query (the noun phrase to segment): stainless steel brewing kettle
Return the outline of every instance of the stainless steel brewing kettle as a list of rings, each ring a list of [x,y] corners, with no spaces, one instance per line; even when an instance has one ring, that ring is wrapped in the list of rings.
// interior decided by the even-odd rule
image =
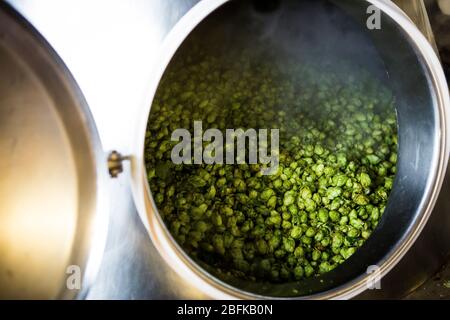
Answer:
[[[108,160],[115,176],[125,167],[122,177],[130,185],[135,205],[159,258],[155,258],[153,267],[157,269],[173,269],[178,277],[163,278],[164,285],[184,288],[195,297],[226,298],[262,298],[273,297],[298,298],[290,293],[294,284],[261,286],[252,284],[229,285],[219,281],[186,256],[170,235],[153,204],[144,168],[143,149],[147,121],[153,96],[162,75],[174,54],[184,40],[198,25],[220,21],[221,15],[231,21],[244,12],[263,28],[271,19],[269,14],[259,14],[252,1],[205,0],[201,1],[157,1],[142,3],[140,10],[150,10],[153,21],[133,23],[137,34],[142,28],[151,27],[148,45],[142,44],[143,52],[129,53],[126,47],[117,48],[123,56],[111,57],[135,57],[115,60],[112,74],[96,65],[83,67],[81,58],[69,65],[90,105],[93,117],[81,92],[68,70],[43,38],[14,9],[2,3],[0,7],[0,111],[1,149],[6,151],[0,165],[6,174],[0,181],[1,198],[0,227],[0,297],[65,298],[85,296],[98,269],[106,236],[108,187],[107,170],[108,154],[103,150],[116,149],[126,157],[114,152]],[[320,281],[310,281],[304,285],[308,292],[300,298],[350,298],[361,294],[366,297],[402,295],[430,275],[450,249],[445,228],[450,227],[450,220],[447,214],[448,201],[439,195],[447,169],[449,150],[449,99],[447,85],[438,59],[431,46],[410,19],[391,2],[386,0],[330,1],[365,29],[368,6],[373,5],[380,10],[382,27],[371,35],[372,41],[382,57],[394,86],[398,102],[400,152],[397,178],[386,212],[377,230],[365,245],[338,272],[330,272]],[[111,100],[110,110],[96,106],[109,91],[113,97],[116,78],[123,77],[121,84],[123,92],[116,100],[128,105],[121,107]],[[382,290],[366,290],[369,277],[367,266],[376,266],[385,284]],[[296,11],[295,1],[278,1],[277,10],[290,11],[285,17],[295,26],[297,16],[308,13]],[[66,61],[70,53],[57,44],[62,41],[54,30],[47,29],[48,38]],[[39,26],[39,16],[32,13],[37,10],[20,2],[10,2]],[[103,73],[102,82],[90,83],[88,76]],[[81,290],[76,289],[77,267],[81,276]],[[87,49],[79,51],[68,43],[67,47],[83,55]],[[97,48],[102,48],[102,38],[98,38]],[[121,5],[115,4],[115,12],[120,12]],[[389,281],[403,276],[402,281]]]

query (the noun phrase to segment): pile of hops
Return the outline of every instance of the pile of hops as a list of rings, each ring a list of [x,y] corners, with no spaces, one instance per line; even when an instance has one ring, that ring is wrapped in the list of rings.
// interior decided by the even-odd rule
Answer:
[[[390,92],[368,75],[351,69],[344,76],[342,72],[326,72],[318,67],[301,65],[289,58],[279,59],[240,50],[217,53],[196,45],[174,57],[160,84],[151,109],[144,153],[150,187],[159,212],[173,236],[190,256],[214,269],[217,275],[228,275],[253,281],[287,282],[322,274],[336,268],[361,247],[376,227],[384,211],[396,172],[397,150],[397,127],[394,101]],[[228,165],[224,164],[200,165],[172,164],[171,151],[176,142],[171,141],[171,133],[178,128],[193,130],[193,121],[202,121],[205,129],[280,129],[279,169],[274,175],[261,175],[261,166],[257,164]]]

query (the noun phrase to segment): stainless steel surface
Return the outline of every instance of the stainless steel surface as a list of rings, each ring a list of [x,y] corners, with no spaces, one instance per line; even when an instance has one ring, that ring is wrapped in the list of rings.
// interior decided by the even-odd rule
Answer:
[[[425,5],[423,0],[418,1],[404,0],[393,0],[394,3],[406,13],[422,33],[428,40],[433,47],[434,51],[438,52],[435,41],[433,31],[431,27],[429,19]]]
[[[124,173],[110,187],[112,198],[112,221],[106,250],[99,277],[89,294],[88,298],[184,298],[216,297],[220,292],[210,287],[204,292],[189,284],[199,279],[191,277],[193,272],[182,273],[182,277],[168,266],[156,250],[145,229],[149,227],[144,209],[146,184],[142,176],[139,148],[143,127],[151,100],[151,91],[171,54],[163,55],[163,60],[159,60],[161,50],[166,53],[174,51],[185,34],[211,10],[219,5],[220,1],[204,1],[186,18],[186,14],[198,1],[94,1],[32,1],[10,0],[47,38],[72,71],[88,101],[98,125],[102,141],[107,149],[116,149],[124,154],[134,154],[131,169],[126,164]],[[139,205],[144,226],[135,212],[134,201]],[[135,200],[130,195],[130,178],[133,182]],[[158,234],[152,233],[154,240],[164,239]],[[397,273],[394,279],[403,281],[402,275]],[[98,17],[101,13],[103,23],[99,24]],[[172,41],[166,40],[170,30]],[[419,38],[420,46],[424,47],[424,42]],[[412,235],[411,240],[417,235],[419,229]],[[397,259],[405,252],[399,252]],[[171,29],[177,22],[176,29]],[[386,273],[391,266],[386,267]]]
[[[98,270],[106,238],[107,210],[104,189],[106,169],[101,146],[86,105],[72,78],[55,54],[33,29],[4,4],[0,3],[0,149],[2,153],[0,168],[2,174],[0,181],[0,298],[71,298],[84,295],[88,292],[66,287],[67,271],[73,272],[68,266],[78,266],[84,279],[82,284],[85,289],[89,287]]]
[[[375,4],[384,13],[383,28],[372,36],[376,47],[380,51],[396,95],[399,126],[400,152],[397,177],[386,212],[380,225],[362,249],[349,259],[348,263],[308,285],[304,281],[300,287],[294,283],[282,285],[268,284],[261,286],[236,282],[237,289],[212,277],[186,256],[170,235],[153,204],[143,168],[143,150],[146,125],[145,118],[140,121],[135,139],[137,144],[133,169],[133,189],[138,210],[144,222],[148,221],[149,234],[160,253],[171,267],[188,279],[193,287],[199,288],[213,298],[260,298],[278,296],[287,297],[310,287],[312,294],[307,298],[351,298],[365,291],[371,275],[365,272],[368,266],[377,264],[381,277],[385,276],[404,256],[414,243],[426,224],[437,198],[446,171],[450,146],[447,135],[449,127],[448,109],[450,105],[447,86],[439,61],[427,40],[412,23],[409,18],[389,1],[374,1],[362,2],[341,0],[335,2],[355,17],[364,27],[367,19],[366,11],[368,4]],[[225,1],[195,6],[177,23],[165,40],[156,73],[150,91],[155,91],[163,72],[177,48],[194,27],[220,5]],[[285,1],[281,4],[287,8],[284,13],[297,11],[293,2]],[[284,14],[283,18],[294,24],[297,18],[295,14]],[[283,32],[289,44],[295,35],[290,37],[288,29]],[[233,10],[247,12],[245,4]],[[143,113],[148,115],[151,96]],[[224,20],[229,21],[236,17],[231,14]],[[257,30],[251,29],[252,34],[258,35]],[[233,20],[235,25],[240,25],[238,21]],[[282,45],[275,42],[272,46]],[[320,36],[326,36],[326,30]]]
[[[436,41],[440,56],[447,78],[450,79],[450,34],[449,30],[450,22],[450,14],[448,15],[444,14],[441,10],[436,0],[427,0],[426,3],[431,25],[434,32]],[[448,2],[450,6],[450,1],[448,1]]]
[[[422,285],[405,297],[405,299],[410,300],[450,300],[450,261],[445,265],[443,266],[439,272],[434,275],[429,279]]]
[[[450,189],[450,176],[448,170],[442,191],[430,220],[419,238],[408,254],[383,281],[386,285],[384,291],[370,296],[371,297],[395,296],[396,292],[408,293],[407,299],[450,299],[450,291],[448,285],[450,270],[450,259],[448,248],[450,241],[447,236],[450,223],[450,200],[447,195]],[[445,46],[442,45],[448,37],[447,26],[450,21],[438,20],[443,17],[434,5],[435,0],[427,1],[427,9],[431,19],[418,19],[424,24],[428,24],[427,20],[431,20],[431,27],[434,32],[432,40],[436,39],[440,50],[442,62],[445,64],[448,60],[446,56]],[[415,5],[407,8],[406,12],[412,14],[416,9],[422,7],[422,2]],[[403,275],[416,285],[410,286],[404,282],[399,280],[398,275]],[[411,6],[409,1],[400,0],[398,4],[405,6]],[[433,275],[444,263],[445,267],[437,275]],[[422,25],[421,30],[428,26]],[[418,17],[424,14],[419,12]],[[368,296],[363,294],[362,298]]]
[[[128,154],[131,148],[135,122],[140,116],[140,109],[148,94],[153,65],[162,41],[171,28],[197,1],[99,0],[67,0],[63,1],[41,0],[8,0],[12,5],[27,18],[46,38],[68,67],[79,85],[92,111],[105,150],[116,149],[123,154]],[[206,296],[190,288],[182,278],[166,265],[154,247],[136,211],[129,184],[130,176],[129,164],[125,163],[123,173],[109,185],[111,215],[108,233],[108,238],[98,278],[89,292],[87,299],[153,299],[176,298],[201,298]],[[100,15],[103,23],[98,23]]]
[[[444,14],[449,15],[450,15],[450,2],[447,0],[437,0],[439,5],[439,6]]]

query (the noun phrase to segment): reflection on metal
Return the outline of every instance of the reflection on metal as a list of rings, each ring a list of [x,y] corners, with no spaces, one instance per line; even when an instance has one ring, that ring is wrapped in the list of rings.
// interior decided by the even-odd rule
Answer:
[[[101,149],[89,118],[89,112],[70,75],[45,42],[4,3],[0,3],[0,147],[2,154],[0,162],[0,298],[31,298],[47,299],[76,297],[79,292],[66,290],[66,269],[68,265],[78,264],[86,275],[83,286],[88,288],[98,268],[104,245],[107,208],[104,201],[104,187],[100,184],[106,173],[106,165],[100,157]]]
[[[450,15],[450,1],[446,0],[438,0],[438,3],[441,10],[445,15]]]
[[[320,287],[325,289],[311,291],[315,294],[305,297],[318,299],[333,298],[352,298],[366,290],[366,281],[369,276],[365,272],[368,264],[380,265],[380,275],[384,277],[403,259],[425,226],[437,199],[446,169],[449,152],[449,143],[447,136],[449,121],[448,109],[450,105],[447,86],[440,64],[431,46],[403,12],[386,0],[371,0],[366,3],[349,0],[334,1],[354,16],[356,20],[365,24],[367,3],[374,4],[383,11],[385,25],[379,33],[373,35],[375,45],[381,53],[395,88],[398,93],[400,135],[400,166],[390,204],[380,226],[365,245],[366,250],[360,250],[340,269],[322,276],[325,282],[312,284],[315,288]],[[248,284],[243,281],[234,287],[217,280],[192,261],[173,240],[155,208],[146,179],[142,154],[147,117],[142,117],[134,135],[136,163],[133,171],[133,190],[138,210],[151,236],[153,243],[169,265],[188,281],[193,288],[199,289],[211,297],[254,298],[264,298],[276,296],[289,296],[296,284],[292,283],[277,286],[273,284],[255,285]],[[202,2],[187,13],[174,27],[165,39],[150,90],[153,95],[163,72],[177,48],[193,28],[215,9],[213,2]],[[370,290],[365,293],[370,297],[377,295],[385,297],[404,294],[415,284],[417,279],[411,278],[401,280],[402,286],[391,286],[383,290]],[[145,113],[148,114],[151,99],[150,95]],[[235,16],[227,16],[226,22]],[[416,152],[420,146],[422,152]]]
[[[423,0],[393,0],[393,2],[397,4],[409,17],[417,27],[429,41],[436,53],[438,52],[434,36],[426,9],[425,5]]]

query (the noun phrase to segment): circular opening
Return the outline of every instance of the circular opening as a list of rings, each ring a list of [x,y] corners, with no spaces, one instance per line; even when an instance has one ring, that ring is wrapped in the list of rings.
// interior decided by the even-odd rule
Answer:
[[[367,2],[358,1],[277,1],[261,7],[251,0],[226,3],[202,21],[190,34],[177,51],[163,75],[153,102],[149,120],[144,153],[150,189],[157,208],[173,238],[190,257],[186,262],[213,275],[213,280],[253,294],[275,297],[291,297],[315,294],[348,285],[374,268],[381,267],[406,238],[421,215],[433,180],[438,146],[436,127],[438,123],[433,91],[420,55],[402,29],[388,16],[378,11],[382,29],[368,30]],[[243,129],[247,134],[246,147],[230,144],[227,149],[227,129]],[[268,164],[261,165],[260,149],[275,155]],[[260,135],[262,129],[269,130],[268,148],[262,149]],[[225,148],[217,144],[214,153],[204,153],[211,145],[208,141],[225,141]],[[251,141],[256,143],[257,164],[251,164]],[[279,167],[266,176],[261,169],[275,167],[278,160]],[[276,152],[276,132],[271,129],[279,129],[279,153]],[[249,130],[254,129],[257,139],[253,140]],[[228,150],[235,150],[234,154],[227,159]],[[239,165],[239,149],[244,151]]]

